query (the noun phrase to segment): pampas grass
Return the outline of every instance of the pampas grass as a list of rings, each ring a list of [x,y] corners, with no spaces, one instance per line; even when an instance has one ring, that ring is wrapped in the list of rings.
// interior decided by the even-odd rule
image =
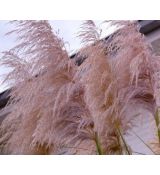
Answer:
[[[139,32],[139,27],[136,21],[110,21],[111,25],[115,25],[119,28],[108,41],[101,39],[101,31],[92,20],[84,22],[78,35],[82,42],[83,46],[78,55],[80,57],[85,55],[85,59],[81,65],[77,66],[70,58],[66,50],[64,42],[52,29],[48,21],[12,21],[11,24],[15,26],[14,30],[8,33],[8,35],[13,33],[17,35],[17,45],[9,51],[5,51],[1,64],[11,68],[12,70],[6,77],[5,81],[12,86],[11,96],[6,108],[12,109],[0,127],[0,150],[1,154],[100,154],[133,154],[132,148],[127,143],[125,136],[128,135],[134,126],[134,121],[139,114],[134,114],[129,110],[132,106],[136,107],[141,106],[142,109],[147,109],[155,116],[160,105],[159,84],[159,76],[160,58],[153,54],[151,46],[145,41],[145,37]],[[157,127],[160,124],[156,122]]]

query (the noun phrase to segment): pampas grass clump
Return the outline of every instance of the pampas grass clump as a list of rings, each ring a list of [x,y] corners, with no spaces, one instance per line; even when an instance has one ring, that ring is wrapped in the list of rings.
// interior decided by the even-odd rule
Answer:
[[[160,58],[153,54],[151,46],[145,41],[145,37],[139,32],[139,28],[137,22],[123,21],[108,21],[113,25],[120,27],[107,41],[101,38],[101,32],[96,26],[93,21],[88,21],[84,22],[78,35],[84,46],[79,52],[79,57],[84,55],[87,57],[79,67],[71,60],[66,50],[64,42],[55,33],[47,21],[11,21],[16,29],[7,34],[16,34],[18,43],[15,47],[8,51],[4,52],[1,64],[11,68],[13,70],[6,76],[5,80],[12,88],[9,101],[7,105],[3,110],[12,109],[0,127],[0,150],[1,154],[133,154],[133,150],[127,143],[125,137],[133,129],[134,121],[138,113],[136,115],[130,110],[133,105],[135,109],[139,106],[150,111],[155,117],[155,124],[157,127],[157,141],[152,150],[159,150],[159,136],[160,84],[159,86],[160,78]]]

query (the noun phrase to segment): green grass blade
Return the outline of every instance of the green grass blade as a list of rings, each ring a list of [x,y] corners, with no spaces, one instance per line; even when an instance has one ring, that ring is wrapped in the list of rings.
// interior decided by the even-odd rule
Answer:
[[[103,155],[104,154],[102,149],[101,146],[100,141],[99,141],[97,132],[95,132],[95,139],[97,151],[99,155]]]
[[[118,132],[118,133],[120,136],[125,147],[125,149],[128,155],[131,155],[131,153],[124,138],[118,126],[116,127]]]

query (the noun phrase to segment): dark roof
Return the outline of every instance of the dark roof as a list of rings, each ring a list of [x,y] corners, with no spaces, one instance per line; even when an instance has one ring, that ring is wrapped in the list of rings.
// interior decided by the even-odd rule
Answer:
[[[1,93],[0,94],[0,110],[1,108],[2,110],[3,106],[4,108],[7,103],[9,99],[9,95],[11,91],[10,89],[5,91]]]
[[[160,20],[139,20],[140,28],[140,32],[146,35],[147,34],[155,30],[160,27]]]

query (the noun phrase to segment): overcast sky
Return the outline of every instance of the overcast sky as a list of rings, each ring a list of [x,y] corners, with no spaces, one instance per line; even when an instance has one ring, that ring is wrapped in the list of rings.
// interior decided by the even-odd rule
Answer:
[[[84,21],[76,20],[52,20],[54,21],[50,21],[50,23],[54,30],[59,32],[60,37],[62,37],[64,41],[69,43],[69,45],[67,45],[67,49],[70,54],[74,53],[77,50],[81,47],[80,42],[80,40],[76,37],[77,33],[79,30],[79,28],[83,22]],[[7,23],[9,22],[0,20],[0,57],[2,56],[1,53],[3,51],[7,50],[11,48],[16,44],[15,41],[15,36],[5,36],[5,33],[12,30],[11,25]],[[101,23],[103,22],[101,21],[97,21],[96,19],[95,23],[98,24],[96,25],[102,29],[102,35],[103,37],[107,35],[108,35],[114,31],[114,29],[113,27],[109,27],[108,24]],[[0,67],[0,92],[4,91],[7,87],[1,84],[3,74],[7,72],[9,70],[3,67]]]

